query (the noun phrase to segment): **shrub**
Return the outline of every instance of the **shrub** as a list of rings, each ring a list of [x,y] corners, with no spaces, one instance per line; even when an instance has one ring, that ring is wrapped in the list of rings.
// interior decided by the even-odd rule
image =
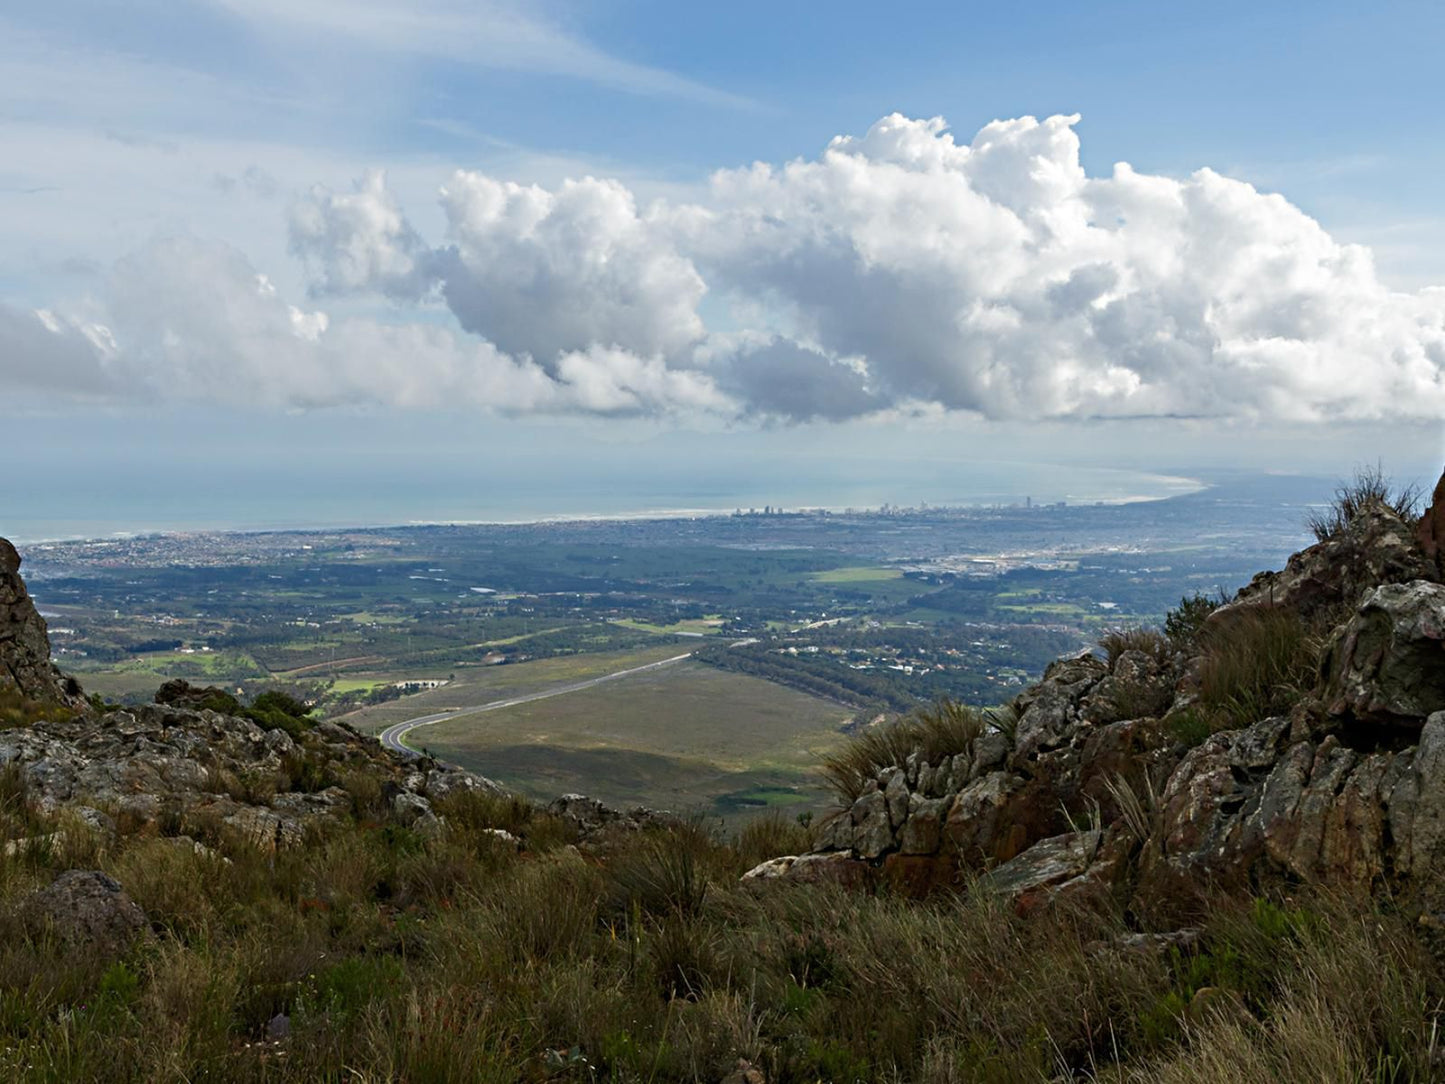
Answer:
[[[1227,600],[1222,591],[1216,599],[1199,593],[1181,598],[1179,606],[1166,614],[1163,632],[1173,646],[1181,648],[1195,643],[1208,617]]]
[[[1307,516],[1306,525],[1319,542],[1324,542],[1336,537],[1361,513],[1372,507],[1388,509],[1410,524],[1418,518],[1423,494],[1419,487],[1413,483],[1396,489],[1380,465],[1356,468],[1352,481],[1338,484],[1332,502],[1323,509],[1313,511]]]
[[[909,756],[916,753],[925,762],[933,764],[944,757],[970,752],[975,740],[983,734],[990,720],[980,710],[945,699],[930,708],[921,708],[900,719],[875,725],[850,738],[842,748],[825,757],[820,770],[826,783],[848,804],[857,799],[866,783],[886,767],[902,767]]]
[[[648,916],[664,916],[669,914],[694,915],[700,913],[709,890],[706,863],[713,845],[699,824],[684,824],[673,827],[644,831],[634,843],[612,859],[609,870],[612,887],[610,910],[614,915],[625,916],[638,912]]]
[[[1204,660],[1200,675],[1200,705],[1213,717],[1214,729],[1238,728],[1267,717],[1286,713],[1315,682],[1321,643],[1297,613],[1283,608],[1255,606],[1226,613],[1228,619],[1212,625],[1204,638]]]

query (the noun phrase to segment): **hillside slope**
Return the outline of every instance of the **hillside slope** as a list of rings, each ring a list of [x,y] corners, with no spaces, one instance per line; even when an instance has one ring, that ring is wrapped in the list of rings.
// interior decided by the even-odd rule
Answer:
[[[488,781],[428,760],[397,757],[347,728],[309,721],[301,705],[275,697],[243,707],[220,691],[171,684],[145,709],[104,711],[55,671],[12,549],[0,547],[0,1071],[14,1080],[722,1081],[726,1084],[1078,1079],[1132,1081],[1433,1080],[1445,1073],[1439,1040],[1445,919],[1445,478],[1419,524],[1374,504],[1218,609],[1199,599],[1172,614],[1166,634],[1135,630],[1105,638],[1104,654],[1062,659],[1006,710],[990,715],[948,705],[864,734],[822,768],[845,800],[816,831],[773,817],[722,841],[703,826],[640,810],[625,815],[573,795],[540,809]]]

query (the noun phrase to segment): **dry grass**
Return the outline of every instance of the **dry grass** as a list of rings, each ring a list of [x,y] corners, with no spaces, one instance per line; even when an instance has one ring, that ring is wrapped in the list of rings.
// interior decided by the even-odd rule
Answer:
[[[1100,636],[1097,643],[1104,650],[1108,664],[1112,668],[1125,651],[1139,651],[1160,663],[1167,661],[1171,653],[1172,646],[1169,639],[1157,629],[1142,627],[1108,629]]]
[[[851,804],[862,792],[863,787],[885,767],[903,767],[909,755],[916,754],[925,762],[935,763],[943,757],[969,752],[975,740],[984,733],[989,721],[981,710],[944,699],[933,707],[920,709],[899,719],[874,725],[855,735],[841,748],[823,758],[821,770],[824,779],[840,798]]]
[[[1271,716],[1286,713],[1315,683],[1322,644],[1317,634],[1294,612],[1283,608],[1255,606],[1219,614],[1220,620],[1203,631],[1204,661],[1200,676],[1200,703],[1215,730],[1242,727]]]
[[[447,1081],[718,1081],[744,1056],[775,1083],[1055,1079],[1146,1080],[1429,1080],[1442,978],[1416,929],[1384,907],[1332,899],[1219,903],[1196,950],[1172,955],[1115,947],[1118,919],[1058,911],[1022,920],[988,894],[971,891],[922,903],[819,886],[754,895],[738,887],[737,873],[752,858],[693,824],[624,836],[600,859],[557,844],[553,820],[526,804],[474,794],[448,799],[449,831],[428,841],[392,823],[342,825],[272,857],[224,837],[215,856],[146,832],[93,840],[87,852],[36,851],[0,859],[0,1071],[7,1080]],[[34,935],[15,913],[15,901],[75,861],[113,873],[149,913],[156,937],[115,959]],[[491,845],[500,826],[547,843],[520,853]],[[265,1040],[266,1021],[286,1013],[292,1033],[280,1045]],[[31,810],[27,830],[54,831],[60,825]],[[784,840],[784,824],[756,830],[758,840]],[[7,824],[24,798],[11,786]]]
[[[1321,543],[1340,535],[1356,517],[1371,507],[1380,507],[1390,510],[1408,523],[1413,523],[1420,514],[1423,492],[1417,485],[1412,484],[1399,488],[1395,487],[1380,464],[1357,468],[1351,481],[1342,483],[1336,488],[1333,500],[1326,508],[1309,513],[1305,525]]]

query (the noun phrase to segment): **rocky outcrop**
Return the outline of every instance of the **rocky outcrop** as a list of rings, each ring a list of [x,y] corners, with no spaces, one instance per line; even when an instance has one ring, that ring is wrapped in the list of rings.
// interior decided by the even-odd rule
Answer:
[[[974,885],[1004,895],[1022,912],[1056,904],[1120,908],[1145,924],[1174,925],[1195,917],[1215,892],[1257,889],[1268,881],[1322,883],[1357,892],[1387,888],[1432,914],[1445,907],[1445,596],[1425,526],[1419,532],[1386,507],[1369,506],[1336,536],[1293,556],[1282,572],[1261,574],[1210,622],[1196,643],[1119,651],[1111,663],[1089,653],[1060,660],[1012,704],[1013,727],[994,727],[965,750],[926,764],[915,755],[878,771],[847,808],[822,826],[813,855],[775,861],[749,875],[759,883],[817,880],[823,870],[874,869],[877,878],[908,891],[930,891],[983,874]],[[1299,689],[1291,712],[1199,735],[1202,655],[1231,629],[1229,615],[1265,604],[1290,612],[1306,627],[1326,631],[1316,686]]]
[[[104,713],[88,712],[0,732],[0,768],[18,768],[32,804],[46,812],[82,804],[139,825],[162,822],[183,827],[222,824],[266,850],[286,847],[301,841],[309,824],[352,814],[360,804],[369,804],[407,826],[424,828],[436,819],[430,803],[460,788],[502,792],[493,782],[430,760],[415,761],[390,754],[373,739],[325,721],[294,737],[281,728],[267,729],[248,719],[210,711],[156,705]],[[362,775],[366,785],[352,785]]]
[[[0,693],[9,690],[27,699],[47,703],[74,703],[81,693],[78,683],[64,677],[51,662],[49,639],[45,623],[37,611],[20,576],[21,557],[8,540],[0,538]]]
[[[1259,573],[1233,600],[1231,607],[1267,605],[1288,608],[1310,619],[1338,608],[1353,608],[1365,592],[1386,584],[1400,584],[1418,580],[1439,581],[1441,570],[1422,548],[1415,526],[1381,503],[1369,506],[1338,535],[1291,556],[1284,570]]]

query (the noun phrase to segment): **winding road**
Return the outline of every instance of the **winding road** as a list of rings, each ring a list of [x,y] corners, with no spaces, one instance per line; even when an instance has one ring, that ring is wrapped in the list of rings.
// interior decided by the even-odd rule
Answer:
[[[406,755],[417,756],[418,752],[405,743],[406,736],[415,729],[442,721],[501,709],[551,697],[584,690],[606,682],[668,666],[692,657],[692,651],[683,654],[589,679],[472,707],[456,708],[393,724],[376,735],[383,746]]]

